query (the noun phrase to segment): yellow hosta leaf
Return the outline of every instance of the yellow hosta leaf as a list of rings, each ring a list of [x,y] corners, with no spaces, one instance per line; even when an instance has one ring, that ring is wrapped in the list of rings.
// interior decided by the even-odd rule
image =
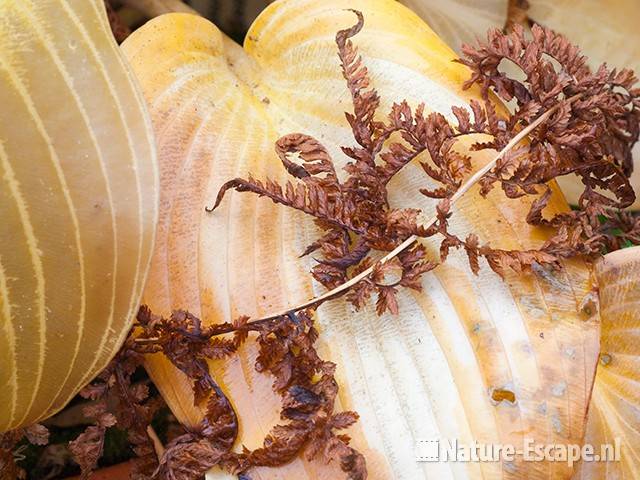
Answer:
[[[1,0],[0,5],[0,263],[0,432],[34,422],[55,413],[104,367],[121,344],[136,313],[151,253],[157,214],[157,167],[150,126],[140,95],[114,41],[106,17],[102,0]]]
[[[630,68],[640,75],[640,30],[637,25],[640,18],[640,2],[636,0],[617,0],[606,2],[599,0],[529,0],[529,16],[534,21],[562,33],[579,46],[588,59],[591,67],[596,69],[602,62],[616,69]],[[575,204],[583,189],[580,180],[562,179],[560,183],[569,201]],[[640,145],[635,145],[634,158],[636,165],[632,180],[637,196],[640,196]],[[640,210],[640,197],[631,208]]]
[[[598,368],[589,413],[585,442],[594,446],[596,453],[600,453],[600,446],[606,444],[615,445],[618,438],[620,447],[620,461],[608,462],[583,462],[576,473],[574,480],[590,480],[611,479],[630,480],[640,478],[640,264],[640,247],[617,251],[608,255],[596,266],[596,275],[599,287],[602,325],[601,359]]]
[[[495,28],[501,29],[506,25],[509,4],[509,0],[399,0],[405,5],[410,8],[426,21],[433,31],[454,50],[460,54],[463,43],[476,43],[477,39],[484,39],[488,29]]]
[[[143,300],[157,313],[167,315],[175,308],[187,309],[210,323],[227,321],[243,314],[260,316],[306,300],[321,291],[308,274],[313,260],[298,256],[318,234],[310,218],[251,195],[232,193],[214,214],[205,213],[223,182],[237,176],[285,180],[285,172],[274,152],[274,142],[283,134],[300,131],[322,140],[340,167],[347,161],[339,146],[355,144],[342,112],[352,109],[350,97],[340,70],[334,40],[336,31],[356,23],[350,7],[364,12],[365,28],[355,39],[387,111],[393,101],[426,102],[428,108],[448,114],[451,105],[462,105],[477,93],[460,90],[468,71],[451,61],[455,54],[414,14],[393,0],[288,0],[275,2],[257,19],[249,32],[244,50],[228,40],[208,21],[195,16],[177,14],[156,18],[131,36],[122,46],[141,83],[152,114],[161,163],[162,204],[157,246]],[[475,278],[462,255],[453,254],[446,264],[424,278],[424,293],[401,292],[398,316],[377,317],[372,307],[356,313],[340,299],[324,305],[318,312],[320,354],[338,364],[339,408],[357,410],[362,419],[350,432],[354,445],[366,455],[371,479],[473,478],[569,478],[572,470],[560,463],[417,463],[414,454],[415,439],[440,437],[466,443],[478,442],[521,445],[525,437],[544,443],[580,443],[584,432],[584,420],[597,358],[598,319],[578,309],[590,287],[586,265],[572,261],[562,273],[510,278],[505,283],[486,268]],[[271,427],[279,422],[280,399],[271,390],[272,379],[253,370],[257,349],[251,341],[231,360],[210,363],[217,379],[238,412],[241,424],[238,445],[257,448]],[[483,201],[474,189],[455,206],[452,227],[461,234],[472,231],[501,248],[530,248],[544,241],[549,233],[525,224],[527,201],[506,201],[498,191]],[[188,381],[160,357],[148,360],[149,372],[180,420],[191,425],[199,420]],[[419,167],[411,164],[391,185],[392,203],[433,212],[436,204],[417,193],[426,180]],[[297,460],[281,469],[256,469],[252,479],[343,479],[338,466]],[[557,193],[550,209],[557,211],[568,208]],[[489,160],[489,154],[477,155],[477,166]],[[436,259],[437,246],[429,246]]]
[[[534,21],[564,34],[572,41],[578,43],[582,51],[588,58],[590,65],[595,68],[605,62],[612,68],[629,68],[640,72],[640,32],[636,26],[640,17],[640,4],[635,0],[618,0],[607,2],[606,6],[599,0],[529,0],[528,16]]]

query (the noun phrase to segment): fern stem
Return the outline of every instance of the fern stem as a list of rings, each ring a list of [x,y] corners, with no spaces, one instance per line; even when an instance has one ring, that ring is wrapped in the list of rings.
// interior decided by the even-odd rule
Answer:
[[[340,296],[352,287],[369,276],[377,266],[381,265],[393,259],[416,243],[419,237],[412,235],[401,244],[382,258],[378,262],[341,285],[317,297],[283,311],[254,320],[250,323],[266,321],[279,318],[291,312],[296,312],[303,309],[317,306],[330,299]],[[489,162],[469,178],[456,192],[450,199],[451,206],[463,196],[488,173],[494,168],[499,160],[523,140],[536,128],[545,122],[565,104],[563,101],[553,107],[539,117],[520,132]],[[426,228],[435,224],[439,218],[435,215],[425,224]],[[583,96],[578,94],[566,100],[566,104],[571,104]]]

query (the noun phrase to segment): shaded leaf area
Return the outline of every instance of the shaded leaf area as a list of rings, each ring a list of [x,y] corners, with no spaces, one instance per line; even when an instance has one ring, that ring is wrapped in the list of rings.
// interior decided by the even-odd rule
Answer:
[[[111,0],[104,0],[107,16],[114,37],[119,44],[123,42],[131,33],[131,29],[123,20],[119,13],[117,12],[112,3]]]
[[[104,438],[108,428],[115,426],[126,432],[128,441],[136,458],[134,464],[131,478],[136,479],[148,478],[157,468],[157,458],[153,441],[148,432],[153,419],[160,408],[165,407],[161,397],[151,396],[148,385],[131,381],[133,376],[142,363],[142,355],[133,349],[133,340],[129,338],[123,347],[108,366],[93,382],[82,390],[80,395],[94,402],[85,409],[85,416],[94,420],[94,425],[89,426],[79,437],[70,443],[69,447],[74,459],[81,466],[81,478],[88,478],[97,465],[104,452]]]
[[[261,10],[267,7],[269,0],[194,0],[104,0],[110,25],[115,38],[118,43],[122,43],[130,34],[152,17],[172,11],[186,11],[179,4],[183,3],[191,7],[201,15],[209,19],[238,44],[242,44],[249,27]]]
[[[512,33],[489,32],[486,43],[477,47],[465,46],[463,63],[473,72],[465,87],[480,85],[484,101],[452,108],[453,124],[440,113],[426,114],[424,104],[412,109],[406,101],[394,104],[387,116],[379,116],[380,97],[371,84],[366,66],[351,39],[363,28],[365,18],[357,11],[358,24],[337,34],[336,41],[343,74],[352,97],[353,112],[345,114],[357,146],[341,149],[351,160],[345,167],[346,180],[340,180],[328,151],[318,140],[299,132],[279,139],[275,150],[292,180],[283,185],[269,179],[235,178],[223,185],[210,212],[220,204],[229,189],[254,193],[313,216],[324,233],[302,253],[319,255],[311,274],[329,290],[339,288],[364,272],[372,272],[347,290],[347,299],[360,309],[375,293],[378,313],[397,313],[397,287],[421,288],[421,276],[445,260],[452,248],[466,251],[472,272],[479,273],[481,257],[502,277],[509,269],[519,273],[537,265],[560,267],[560,260],[579,255],[596,255],[638,242],[640,223],[620,210],[634,202],[635,195],[628,179],[632,170],[631,148],[639,136],[640,94],[632,71],[609,71],[604,65],[592,73],[576,46],[548,29],[533,27],[533,39],[528,40],[517,25]],[[508,251],[481,244],[474,233],[462,239],[449,229],[451,206],[472,170],[472,156],[458,143],[465,137],[477,138],[470,151],[491,150],[505,152],[479,181],[483,197],[498,186],[508,198],[535,197],[527,217],[529,224],[554,228],[555,234],[537,250]],[[439,199],[435,221],[424,223],[418,208],[393,208],[388,202],[388,185],[392,178],[413,160],[419,161],[430,186],[419,190],[427,197]],[[544,212],[552,193],[547,183],[559,176],[576,173],[585,185],[578,210],[546,218]],[[425,248],[416,241],[411,247],[375,263],[380,254],[393,252],[408,239],[433,237],[441,236],[440,259],[428,258]],[[504,59],[514,62],[524,73],[526,80],[514,80],[498,69]],[[516,136],[545,114],[550,117],[530,133],[528,144],[510,145]],[[503,100],[517,104],[513,114],[499,112],[489,97],[494,94]]]
[[[49,432],[43,425],[35,424],[25,428],[11,431],[0,434],[0,480],[24,479],[28,477],[25,470],[19,466],[19,462],[25,459],[25,452],[29,445],[46,445],[49,440]]]
[[[95,453],[96,447],[102,447],[97,464],[98,468],[119,464],[137,458],[129,439],[128,432],[116,424],[110,428],[102,429],[93,424],[97,419],[92,415],[105,413],[102,399],[95,401],[83,398],[79,394],[64,410],[44,422],[44,426],[38,426],[39,430],[45,428],[48,432],[48,442],[43,435],[40,441],[32,443],[33,435],[25,435],[25,430],[8,432],[2,436],[0,451],[0,480],[17,478],[47,480],[72,477],[81,474],[81,468],[76,460],[86,464],[90,457],[82,455],[82,450],[86,447],[88,453]],[[151,423],[152,427],[161,439],[166,440],[173,438],[183,430],[165,405],[155,415]],[[147,385],[155,402],[162,404],[159,394],[146,375],[143,369],[138,368],[132,378],[135,384]],[[106,399],[108,411],[115,410],[117,403],[115,396]],[[85,447],[78,445],[82,439],[90,440],[90,444]],[[73,445],[80,457],[72,455]],[[9,458],[13,463],[3,461]]]

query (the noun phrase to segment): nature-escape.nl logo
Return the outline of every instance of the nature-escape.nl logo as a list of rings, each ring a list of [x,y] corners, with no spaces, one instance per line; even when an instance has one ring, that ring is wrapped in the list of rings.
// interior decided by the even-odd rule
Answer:
[[[512,462],[518,460],[529,462],[538,462],[542,461],[555,462],[566,462],[570,467],[578,461],[595,462],[615,462],[620,460],[621,441],[617,436],[612,444],[593,445],[589,444],[544,444],[536,443],[532,438],[526,438],[521,446],[510,444],[490,444],[478,442],[466,443],[460,442],[456,439],[419,439],[416,443],[416,459],[420,462]]]

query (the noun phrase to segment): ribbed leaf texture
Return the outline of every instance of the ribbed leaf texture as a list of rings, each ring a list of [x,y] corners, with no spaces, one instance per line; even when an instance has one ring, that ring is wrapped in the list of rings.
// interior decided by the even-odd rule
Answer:
[[[309,217],[250,195],[232,193],[214,213],[205,213],[224,181],[238,177],[270,178],[284,184],[288,175],[274,149],[276,141],[285,134],[300,132],[321,140],[341,170],[348,160],[340,148],[356,146],[343,112],[352,110],[350,94],[341,72],[334,39],[337,31],[355,24],[351,8],[362,11],[366,24],[355,40],[386,112],[394,101],[405,99],[414,107],[424,101],[429,109],[448,115],[452,105],[462,106],[480,94],[460,87],[470,73],[452,60],[455,54],[414,14],[393,0],[283,0],[270,5],[251,27],[243,50],[228,40],[210,22],[196,16],[176,14],[157,18],[133,34],[123,46],[148,100],[159,145],[162,192],[159,236],[144,300],[155,314],[169,316],[173,309],[187,309],[208,324],[230,321],[244,314],[257,316],[295,305],[323,291],[308,275],[314,260],[299,257],[319,233]],[[479,442],[521,445],[526,436],[542,443],[578,443],[583,439],[585,417],[597,360],[600,323],[594,310],[579,308],[590,292],[589,271],[581,261],[571,261],[560,274],[541,269],[531,277],[508,274],[505,282],[485,267],[474,277],[463,254],[452,252],[446,264],[424,276],[422,293],[401,291],[398,296],[399,316],[377,316],[373,305],[357,313],[343,300],[330,301],[317,311],[319,354],[338,364],[336,375],[340,388],[336,411],[356,410],[361,419],[348,430],[354,447],[366,456],[370,479],[571,478],[572,470],[562,463],[417,463],[413,452],[416,438],[458,439],[462,443]],[[255,371],[257,343],[248,341],[231,360],[212,360],[210,369],[236,410],[241,425],[237,446],[260,447],[267,432],[279,422],[280,398],[272,389],[273,378]],[[474,189],[452,208],[451,228],[463,236],[473,231],[496,247],[521,250],[540,246],[550,234],[525,222],[530,200],[507,200],[496,190],[483,200]],[[148,359],[148,369],[179,420],[196,425],[202,412],[193,407],[192,384],[164,359],[155,356]],[[251,470],[251,479],[343,479],[339,466],[300,458],[283,467]],[[418,193],[426,182],[419,166],[411,164],[390,183],[390,201],[397,206],[415,206],[432,213],[437,203]],[[568,209],[554,184],[548,214]],[[474,154],[474,169],[490,159],[491,153]],[[430,254],[438,258],[438,244],[427,244]]]
[[[602,444],[619,445],[619,461],[607,462],[583,462],[576,473],[574,480],[619,479],[630,480],[640,477],[640,432],[638,420],[640,416],[640,323],[640,248],[636,247],[617,251],[607,255],[598,264],[595,271],[600,293],[600,307],[602,320],[601,351],[589,412],[585,442],[594,445],[598,454]]]
[[[137,311],[153,245],[157,212],[157,166],[150,125],[141,97],[113,38],[101,0],[3,0],[0,4],[0,250],[0,431],[27,425],[51,415],[64,406],[94,375],[103,369],[121,345]]]

